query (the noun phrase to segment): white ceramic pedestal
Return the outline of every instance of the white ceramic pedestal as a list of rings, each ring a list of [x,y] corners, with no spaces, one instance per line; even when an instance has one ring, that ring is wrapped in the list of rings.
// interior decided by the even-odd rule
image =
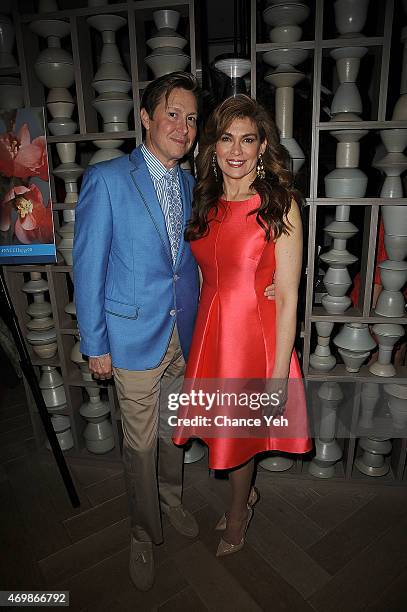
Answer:
[[[30,24],[30,29],[40,36],[47,38],[48,48],[42,51],[35,62],[35,71],[40,81],[50,90],[47,99],[47,107],[53,119],[48,124],[49,131],[54,135],[71,134],[77,130],[77,124],[71,118],[74,107],[73,98],[68,88],[74,84],[74,70],[73,59],[70,53],[61,47],[61,39],[67,36],[70,32],[70,22],[52,19],[36,20]]]
[[[335,438],[337,411],[343,396],[342,391],[338,383],[332,382],[327,382],[322,384],[318,390],[318,396],[320,400],[321,406],[319,429],[319,435],[315,439],[315,445],[316,453],[309,465],[308,470],[311,475],[318,478],[332,478],[335,474],[335,464],[342,458],[342,451],[338,443]]]
[[[26,336],[27,341],[31,346],[33,351],[38,357],[46,359],[54,357],[57,352],[56,331],[54,326],[54,322],[51,316],[52,310],[50,303],[45,301],[45,292],[48,291],[48,284],[39,272],[30,272],[30,280],[23,284],[22,291],[28,295],[32,296],[34,301],[27,307],[26,312],[33,319],[27,323],[28,332]]]
[[[180,12],[170,9],[154,10],[153,17],[157,29],[157,33],[147,41],[147,45],[153,50],[144,60],[146,64],[151,70],[156,78],[160,77],[175,71],[182,71],[186,69],[190,63],[190,57],[182,50],[187,43],[187,40],[176,32],[180,17]]]

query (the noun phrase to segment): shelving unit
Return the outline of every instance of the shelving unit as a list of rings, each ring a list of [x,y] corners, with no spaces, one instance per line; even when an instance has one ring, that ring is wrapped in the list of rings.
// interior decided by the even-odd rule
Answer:
[[[45,106],[47,92],[36,76],[34,64],[45,43],[29,27],[32,22],[40,20],[63,20],[69,22],[70,35],[60,40],[62,48],[69,50],[73,58],[75,81],[70,89],[75,99],[74,119],[78,125],[74,134],[47,135],[55,229],[58,233],[63,222],[62,211],[74,211],[76,203],[63,201],[66,194],[63,181],[53,175],[53,169],[60,163],[56,150],[57,143],[76,143],[76,162],[85,169],[96,148],[91,142],[109,139],[124,141],[120,149],[125,153],[130,152],[143,139],[139,115],[141,94],[154,75],[143,61],[146,55],[146,41],[154,29],[153,12],[159,9],[174,9],[181,13],[179,30],[188,40],[188,52],[191,57],[190,71],[195,75],[200,70],[196,36],[196,8],[194,0],[147,0],[112,3],[97,7],[87,7],[84,0],[81,8],[69,8],[51,13],[36,13],[37,1],[21,0],[12,16],[16,33],[16,51],[19,67],[1,71],[0,76],[19,75],[22,81],[25,106]],[[31,298],[22,292],[22,286],[29,278],[30,272],[39,272],[48,283],[47,299],[51,302],[56,331],[58,351],[52,359],[40,359],[32,350],[31,344],[26,344],[39,377],[42,365],[56,366],[63,377],[67,405],[57,413],[70,417],[74,447],[64,452],[69,461],[116,463],[121,461],[121,429],[116,394],[112,381],[105,384],[84,380],[78,365],[71,360],[70,353],[77,339],[76,320],[64,308],[73,298],[72,268],[59,255],[57,265],[5,266],[5,276],[23,334],[27,333],[26,323],[30,318],[25,311]],[[86,21],[87,17],[105,14],[122,15],[126,20],[126,25],[117,32],[117,43],[124,66],[131,79],[130,96],[134,103],[129,119],[129,130],[107,133],[102,131],[102,122],[92,103],[97,94],[90,85],[97,70],[101,46],[101,36]],[[87,423],[78,410],[87,398],[85,388],[100,389],[102,398],[108,402],[115,444],[113,449],[103,454],[92,453],[86,449],[83,433]],[[25,386],[37,447],[45,452],[45,434],[29,388]]]
[[[351,479],[360,482],[394,483],[406,480],[406,439],[393,438],[391,455],[385,461],[391,465],[387,475],[377,478],[366,476],[355,468],[355,460],[358,455],[358,424],[361,408],[361,393],[364,383],[390,383],[407,384],[407,366],[399,367],[393,378],[374,376],[364,364],[358,373],[348,373],[338,354],[337,365],[329,372],[314,371],[310,364],[310,356],[315,347],[315,323],[325,321],[337,324],[331,335],[331,350],[336,328],[342,323],[394,323],[407,326],[407,314],[402,317],[379,317],[372,308],[372,293],[380,206],[407,206],[407,198],[380,198],[381,174],[371,166],[380,138],[376,131],[397,128],[407,129],[407,121],[391,120],[391,115],[397,96],[401,71],[397,76],[391,62],[401,68],[401,62],[394,62],[396,52],[403,56],[400,40],[401,26],[407,25],[407,19],[400,2],[370,0],[366,25],[362,35],[341,38],[336,35],[332,1],[324,0],[303,1],[310,7],[309,17],[301,25],[303,32],[302,39],[295,42],[268,42],[268,27],[263,20],[263,11],[269,6],[267,2],[251,0],[251,95],[258,98],[275,113],[274,89],[263,80],[267,67],[261,58],[266,51],[281,49],[309,49],[308,59],[299,68],[307,74],[294,103],[294,136],[305,152],[305,165],[297,176],[297,184],[306,197],[304,222],[307,238],[305,261],[306,280],[303,319],[302,365],[305,380],[315,393],[320,383],[335,382],[352,388],[353,398],[351,425],[349,432],[344,439],[340,438],[340,422],[336,432],[338,443],[343,446],[342,458],[335,466],[334,480]],[[352,275],[360,271],[359,303],[341,314],[330,314],[320,304],[315,291],[318,263],[317,244],[323,219],[339,205],[350,206],[350,220],[358,226],[359,263],[353,266]],[[343,47],[367,47],[367,55],[360,61],[361,81],[374,83],[369,91],[362,91],[363,109],[361,120],[349,121],[330,120],[325,107],[329,106],[327,90],[332,87],[334,93],[338,83],[333,76],[333,85],[327,82],[327,77],[335,71],[335,62],[329,57],[329,50]],[[369,145],[360,142],[360,166],[369,177],[365,198],[332,198],[325,195],[323,176],[335,167],[335,139],[327,133],[335,130],[367,130]],[[289,471],[311,478],[308,472],[309,460],[297,459],[296,466]]]
[[[350,39],[338,38],[334,28],[333,3],[328,0],[303,0],[310,8],[310,15],[303,24],[303,40],[291,43],[268,42],[268,27],[262,22],[262,12],[267,6],[266,0],[251,0],[251,96],[257,97],[274,111],[274,90],[263,78],[267,69],[262,60],[262,54],[275,49],[307,49],[310,55],[302,65],[305,76],[295,97],[294,134],[305,153],[305,164],[297,175],[298,185],[307,198],[304,216],[307,240],[305,299],[301,334],[303,372],[307,384],[312,384],[315,402],[318,383],[329,382],[354,384],[346,424],[338,422],[337,438],[342,450],[342,459],[335,464],[333,481],[349,479],[358,483],[407,483],[407,439],[393,438],[391,455],[385,459],[391,468],[386,475],[379,478],[366,477],[355,468],[360,432],[361,392],[365,383],[374,382],[382,386],[389,382],[407,383],[407,366],[400,368],[393,379],[374,376],[365,365],[356,374],[349,374],[341,362],[327,374],[313,370],[310,365],[310,356],[315,346],[314,335],[315,322],[326,321],[339,325],[347,322],[407,324],[407,316],[398,318],[378,317],[372,309],[372,294],[379,215],[381,206],[407,206],[407,198],[380,198],[381,173],[371,167],[379,137],[377,132],[384,129],[407,128],[407,121],[391,121],[391,113],[398,95],[400,61],[394,61],[396,53],[401,55],[400,30],[407,22],[399,0],[370,0],[367,23],[363,35],[351,39],[351,47],[368,47],[367,62],[361,68],[362,79],[375,84],[371,92],[363,91],[364,110],[359,121],[330,121],[326,109],[331,98],[327,90],[338,85],[326,80],[336,66],[329,54],[330,50],[350,45]],[[67,135],[49,135],[48,139],[55,224],[58,231],[62,223],[62,212],[75,209],[75,203],[65,203],[63,181],[52,176],[52,167],[59,162],[56,150],[57,143],[77,143],[77,164],[85,168],[96,147],[91,142],[106,139],[100,118],[91,103],[96,95],[90,84],[96,71],[101,42],[86,20],[91,15],[118,14],[126,18],[127,24],[118,34],[118,46],[127,71],[131,78],[131,96],[134,102],[127,131],[114,132],[114,138],[125,142],[120,147],[126,153],[142,141],[139,114],[141,93],[153,76],[145,64],[146,41],[152,30],[152,14],[155,9],[171,8],[182,12],[180,32],[188,38],[192,73],[200,75],[199,32],[199,3],[189,0],[143,0],[113,3],[96,8],[82,7],[37,15],[33,0],[20,0],[19,8],[14,14],[18,68],[0,71],[0,76],[20,75],[26,106],[44,105],[46,96],[42,85],[35,76],[34,62],[45,42],[29,29],[30,23],[39,19],[56,19],[70,22],[70,35],[61,42],[73,54],[75,82],[72,88],[76,98],[74,117],[78,124],[77,132]],[[63,309],[73,296],[73,286],[69,275],[71,268],[62,259],[54,266],[11,266],[5,269],[7,281],[24,334],[28,317],[25,311],[29,299],[20,289],[31,271],[40,272],[47,281],[57,334],[58,354],[51,360],[40,359],[31,353],[38,372],[41,365],[55,365],[63,375],[68,407],[62,412],[71,418],[74,447],[65,454],[72,460],[116,462],[120,460],[120,434],[115,393],[112,385],[84,381],[78,366],[69,359],[75,341],[76,323]],[[316,296],[317,266],[317,238],[322,218],[340,204],[350,206],[350,219],[356,218],[359,231],[358,253],[361,282],[359,303],[339,315],[329,314],[320,304]],[[327,132],[344,129],[367,130],[366,144],[361,140],[361,164],[369,179],[366,195],[362,198],[328,198],[324,191],[323,176],[335,167],[335,139]],[[103,455],[92,454],[86,450],[82,434],[86,423],[79,413],[85,387],[100,387],[109,404],[115,439],[115,449]],[[278,476],[310,478],[307,459],[297,459],[291,468]],[[44,448],[44,434],[32,399],[30,409],[38,447]]]

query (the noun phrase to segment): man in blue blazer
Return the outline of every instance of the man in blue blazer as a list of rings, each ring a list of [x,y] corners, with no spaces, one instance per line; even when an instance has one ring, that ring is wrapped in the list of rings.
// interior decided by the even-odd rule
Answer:
[[[195,319],[199,288],[197,268],[188,243],[183,240],[183,233],[191,213],[193,178],[179,167],[178,162],[193,146],[197,130],[198,86],[194,77],[187,73],[179,72],[158,78],[146,87],[141,102],[141,120],[145,130],[145,143],[126,156],[90,166],[85,174],[76,211],[74,257],[75,298],[82,353],[89,357],[89,369],[97,379],[107,379],[114,375],[120,406],[123,431],[123,460],[131,517],[130,577],[141,591],[152,587],[154,576],[153,545],[162,542],[161,512],[166,513],[173,526],[185,536],[194,537],[199,533],[195,518],[181,505],[183,451],[173,444],[167,427],[166,437],[158,434],[166,429],[163,416],[168,393],[180,391]]]

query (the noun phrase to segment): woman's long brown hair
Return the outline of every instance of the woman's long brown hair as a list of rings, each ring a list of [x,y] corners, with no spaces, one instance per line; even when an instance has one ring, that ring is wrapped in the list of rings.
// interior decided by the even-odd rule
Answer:
[[[248,214],[256,214],[256,220],[265,232],[266,240],[276,239],[283,234],[289,234],[290,225],[287,219],[293,197],[299,204],[303,197],[294,189],[292,173],[288,169],[289,157],[285,148],[281,146],[276,126],[270,115],[261,104],[243,93],[222,102],[213,112],[207,121],[200,140],[197,162],[197,183],[194,190],[193,206],[191,219],[185,231],[185,240],[196,240],[207,234],[209,229],[208,215],[212,211],[217,212],[219,199],[223,193],[223,183],[221,170],[216,163],[218,179],[215,175],[212,162],[216,144],[235,119],[249,118],[257,128],[261,142],[268,141],[263,157],[263,163],[266,177],[262,179],[257,176],[251,185],[251,189],[260,195],[260,206]]]

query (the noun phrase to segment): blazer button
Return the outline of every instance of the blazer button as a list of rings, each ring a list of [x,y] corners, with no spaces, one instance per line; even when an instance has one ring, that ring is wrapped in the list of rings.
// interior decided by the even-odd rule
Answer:
[[[175,280],[173,281],[178,281],[179,277],[176,273],[173,278]]]
[[[171,309],[169,314],[171,315],[169,316],[173,316],[172,317],[176,315],[176,311],[175,309]]]

